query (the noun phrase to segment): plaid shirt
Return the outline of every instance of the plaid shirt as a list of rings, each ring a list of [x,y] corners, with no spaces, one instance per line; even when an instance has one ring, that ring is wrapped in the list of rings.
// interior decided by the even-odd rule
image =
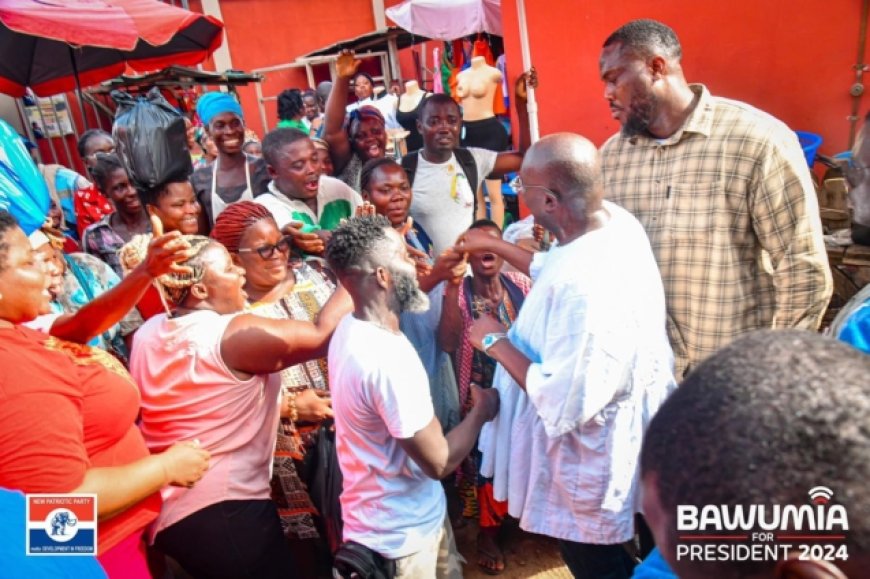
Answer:
[[[678,379],[712,353],[745,332],[765,328],[817,328],[832,292],[832,282],[823,241],[817,202],[810,174],[795,134],[782,122],[744,103],[711,96],[703,85],[690,85],[698,97],[697,105],[680,129],[667,139],[613,135],[602,148],[602,167],[607,197],[632,212],[644,224],[659,265],[667,298],[669,336],[676,358]]]

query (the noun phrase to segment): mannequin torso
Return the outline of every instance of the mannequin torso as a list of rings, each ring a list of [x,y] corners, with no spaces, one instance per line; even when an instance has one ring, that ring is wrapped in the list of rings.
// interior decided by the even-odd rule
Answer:
[[[413,111],[418,107],[422,100],[427,94],[425,91],[421,90],[416,80],[412,80],[405,83],[405,91],[399,98],[398,110],[402,112],[409,112]]]
[[[457,77],[457,95],[462,99],[463,121],[477,121],[487,119],[495,116],[493,109],[494,95],[503,78],[501,73],[497,68],[487,65],[484,57],[480,56],[472,58],[471,67],[459,73]]]

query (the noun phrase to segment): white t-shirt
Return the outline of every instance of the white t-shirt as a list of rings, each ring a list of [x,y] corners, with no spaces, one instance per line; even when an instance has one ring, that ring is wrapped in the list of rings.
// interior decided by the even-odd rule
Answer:
[[[376,99],[369,98],[346,105],[346,113],[349,114],[361,106],[372,106],[378,109],[384,117],[385,121],[385,127],[388,129],[402,129],[401,125],[397,122],[395,113],[398,103],[398,97],[389,92],[388,94]]]
[[[436,256],[455,244],[456,239],[471,225],[474,219],[474,202],[476,190],[479,184],[470,184],[454,155],[445,163],[432,163],[426,160],[421,152],[418,156],[418,163],[414,178],[413,189],[413,197],[410,213],[414,220],[422,226],[432,240]],[[493,170],[498,153],[478,148],[468,148],[477,164],[478,181],[482,181]]]
[[[358,542],[391,559],[408,556],[421,550],[442,524],[446,513],[446,502],[441,484],[425,475],[422,470],[399,445],[398,439],[409,438],[429,424],[434,416],[427,375],[413,347],[403,334],[394,334],[371,323],[359,320],[349,313],[339,324],[331,340],[328,357],[330,384],[335,415],[337,453],[343,476],[341,503],[344,522],[343,539]]]
[[[332,230],[337,226],[340,219],[346,219],[354,216],[357,207],[363,203],[360,195],[346,184],[334,178],[327,176],[321,176],[319,180],[319,187],[317,196],[318,204],[317,216],[304,201],[291,198],[281,193],[275,186],[274,181],[270,182],[268,186],[269,192],[257,196],[254,200],[269,209],[275,219],[279,229],[291,222],[301,222],[307,225],[312,225],[324,230]]]

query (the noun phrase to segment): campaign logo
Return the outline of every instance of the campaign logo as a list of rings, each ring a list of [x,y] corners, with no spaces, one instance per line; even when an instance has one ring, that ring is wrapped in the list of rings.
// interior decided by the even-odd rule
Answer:
[[[848,515],[844,506],[832,502],[834,491],[826,486],[815,486],[808,491],[809,504],[794,505],[762,504],[738,505],[677,505],[677,535],[676,560],[707,561],[777,561],[787,559],[793,551],[798,553],[798,558],[833,561],[849,559],[845,536],[849,529]]]
[[[28,494],[26,514],[26,555],[96,555],[97,509],[96,494],[62,494],[58,495],[38,494]]]

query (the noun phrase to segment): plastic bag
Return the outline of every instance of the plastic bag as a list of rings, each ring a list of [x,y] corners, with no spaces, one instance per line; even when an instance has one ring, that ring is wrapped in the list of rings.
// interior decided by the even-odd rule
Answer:
[[[187,145],[186,127],[182,116],[160,93],[156,86],[143,97],[134,97],[122,91],[114,91],[110,94],[118,106],[112,132],[119,156],[126,168],[132,183],[138,188],[150,189],[173,180],[186,179],[192,171],[191,157]]]
[[[29,154],[19,134],[5,121],[0,120],[0,208],[9,211],[18,221],[24,232],[28,235],[43,225],[49,210],[50,198],[46,183]]]

